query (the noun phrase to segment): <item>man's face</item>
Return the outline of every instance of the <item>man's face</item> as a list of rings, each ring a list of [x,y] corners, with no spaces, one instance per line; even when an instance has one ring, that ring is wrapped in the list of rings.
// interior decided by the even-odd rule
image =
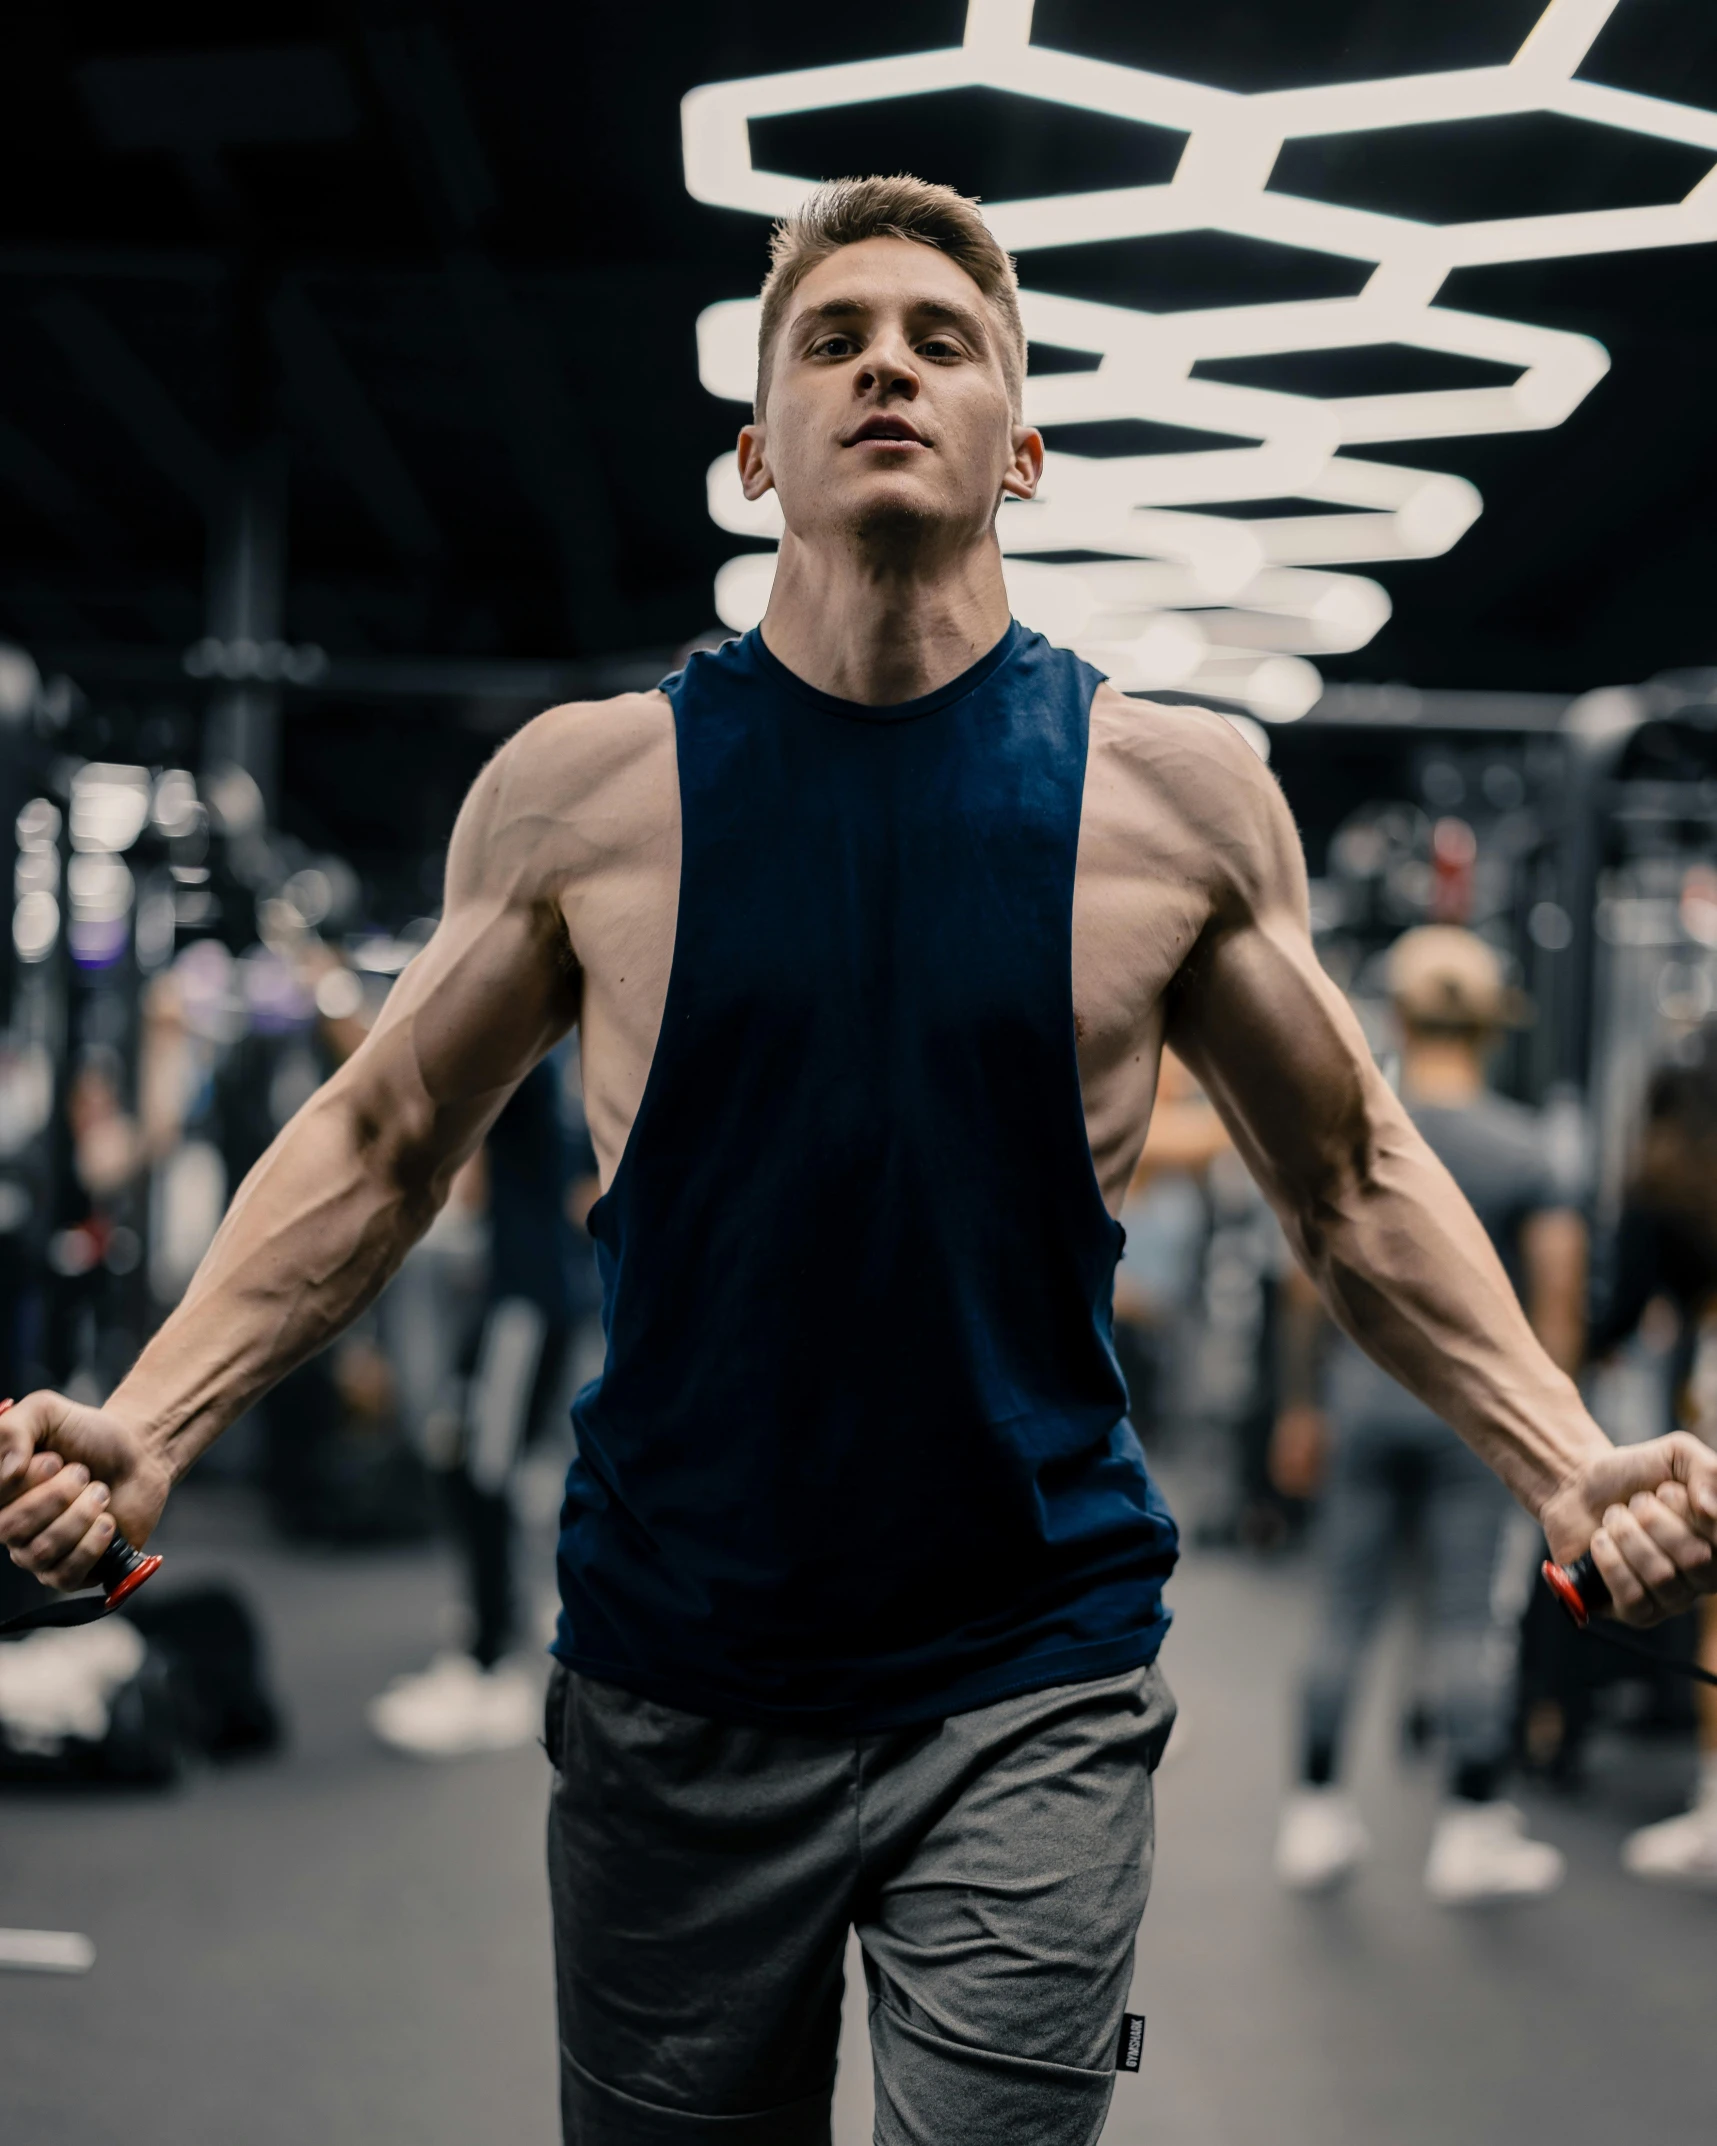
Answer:
[[[803,539],[834,535],[890,549],[979,536],[989,528],[1002,494],[1030,498],[1041,470],[1042,439],[1014,418],[1001,359],[1001,327],[976,283],[946,255],[919,243],[881,237],[843,248],[815,267],[794,291],[774,347],[764,412],[739,438],[740,467],[748,498],[776,490],[789,530]]]

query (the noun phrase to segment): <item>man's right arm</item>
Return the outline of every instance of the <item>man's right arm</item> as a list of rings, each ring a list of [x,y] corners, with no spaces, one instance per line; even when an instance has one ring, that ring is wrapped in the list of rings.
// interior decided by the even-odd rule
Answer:
[[[294,1116],[245,1180],[185,1297],[101,1410],[37,1393],[0,1418],[0,1540],[20,1564],[58,1588],[80,1585],[118,1527],[136,1545],[148,1538],[172,1485],[222,1430],[294,1366],[323,1346],[375,1297],[441,1205],[451,1181],[521,1078],[576,1018],[578,984],[557,899],[563,824],[545,762],[558,727],[578,719],[570,709],[541,718],[499,753],[473,785],[450,844],[444,916],[432,940],[399,978],[372,1033],[333,1078]]]
[[[1465,1439],[1543,1525],[1554,1555],[1564,1563],[1590,1551],[1622,1621],[1648,1625],[1717,1590],[1717,1459],[1684,1434],[1616,1450],[1531,1330],[1485,1229],[1378,1072],[1353,1013],[1318,962],[1311,942],[1302,852],[1283,798],[1256,758],[1214,719],[1205,717],[1203,755],[1184,754],[1176,804],[1190,825],[1204,829],[1212,889],[1210,915],[1171,988],[1167,1038],[1202,1084],[1276,1211],[1333,1319],[1378,1363]]]

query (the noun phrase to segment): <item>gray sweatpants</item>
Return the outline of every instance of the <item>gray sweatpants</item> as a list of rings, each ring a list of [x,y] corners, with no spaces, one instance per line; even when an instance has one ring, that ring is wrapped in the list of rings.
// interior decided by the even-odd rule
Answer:
[[[1019,1696],[926,1726],[852,1738],[755,1729],[693,1716],[556,1668],[549,1694],[546,1743],[556,1768],[549,1828],[565,2139],[569,2146],[828,2146],[847,1929],[856,1927],[866,1961],[879,2146],[1093,2146],[1109,2109],[1135,1936],[1148,1891],[1153,1841],[1152,1774],[1173,1723],[1174,1701],[1155,1667]]]
[[[1324,1580],[1324,1606],[1304,1698],[1305,1771],[1310,1779],[1329,1778],[1338,1769],[1341,1737],[1362,1660],[1385,1611],[1405,1535],[1415,1522],[1429,1566],[1431,1672],[1452,1775],[1458,1786],[1479,1779],[1494,1783],[1508,1745],[1517,1646],[1514,1627],[1497,1622],[1492,1603],[1513,1502],[1498,1480],[1448,1427],[1429,1419],[1418,1425],[1362,1421],[1339,1426],[1320,1518],[1318,1545]]]

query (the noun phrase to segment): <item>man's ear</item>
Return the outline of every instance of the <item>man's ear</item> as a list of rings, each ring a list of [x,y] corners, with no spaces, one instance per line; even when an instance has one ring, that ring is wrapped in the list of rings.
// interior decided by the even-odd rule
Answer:
[[[773,488],[773,478],[768,466],[766,451],[766,428],[762,422],[754,422],[742,428],[737,441],[737,459],[742,486],[746,500],[756,502]]]
[[[1005,495],[1016,499],[1027,500],[1033,498],[1041,479],[1045,451],[1041,433],[1034,428],[1017,425],[1013,430],[1011,459],[1003,475],[1002,488]]]

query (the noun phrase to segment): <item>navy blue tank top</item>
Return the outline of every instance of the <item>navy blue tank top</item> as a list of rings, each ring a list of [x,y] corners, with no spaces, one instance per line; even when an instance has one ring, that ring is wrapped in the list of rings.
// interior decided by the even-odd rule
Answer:
[[[934,694],[876,708],[821,694],[785,669],[754,633],[691,661],[665,685],[675,720],[683,829],[677,928],[662,1028],[638,1114],[612,1185],[590,1214],[604,1286],[605,1368],[573,1407],[578,1437],[559,1542],[559,1658],[578,1671],[709,1717],[852,1734],[938,1718],[1021,1691],[1115,1673],[1153,1659],[1168,1621],[1160,1597],[1177,1541],[1130,1424],[1111,1337],[1112,1282],[1123,1234],[1102,1203],[1084,1126],[1071,993],[1071,910],[1094,673],[1017,624],[977,664]]]

